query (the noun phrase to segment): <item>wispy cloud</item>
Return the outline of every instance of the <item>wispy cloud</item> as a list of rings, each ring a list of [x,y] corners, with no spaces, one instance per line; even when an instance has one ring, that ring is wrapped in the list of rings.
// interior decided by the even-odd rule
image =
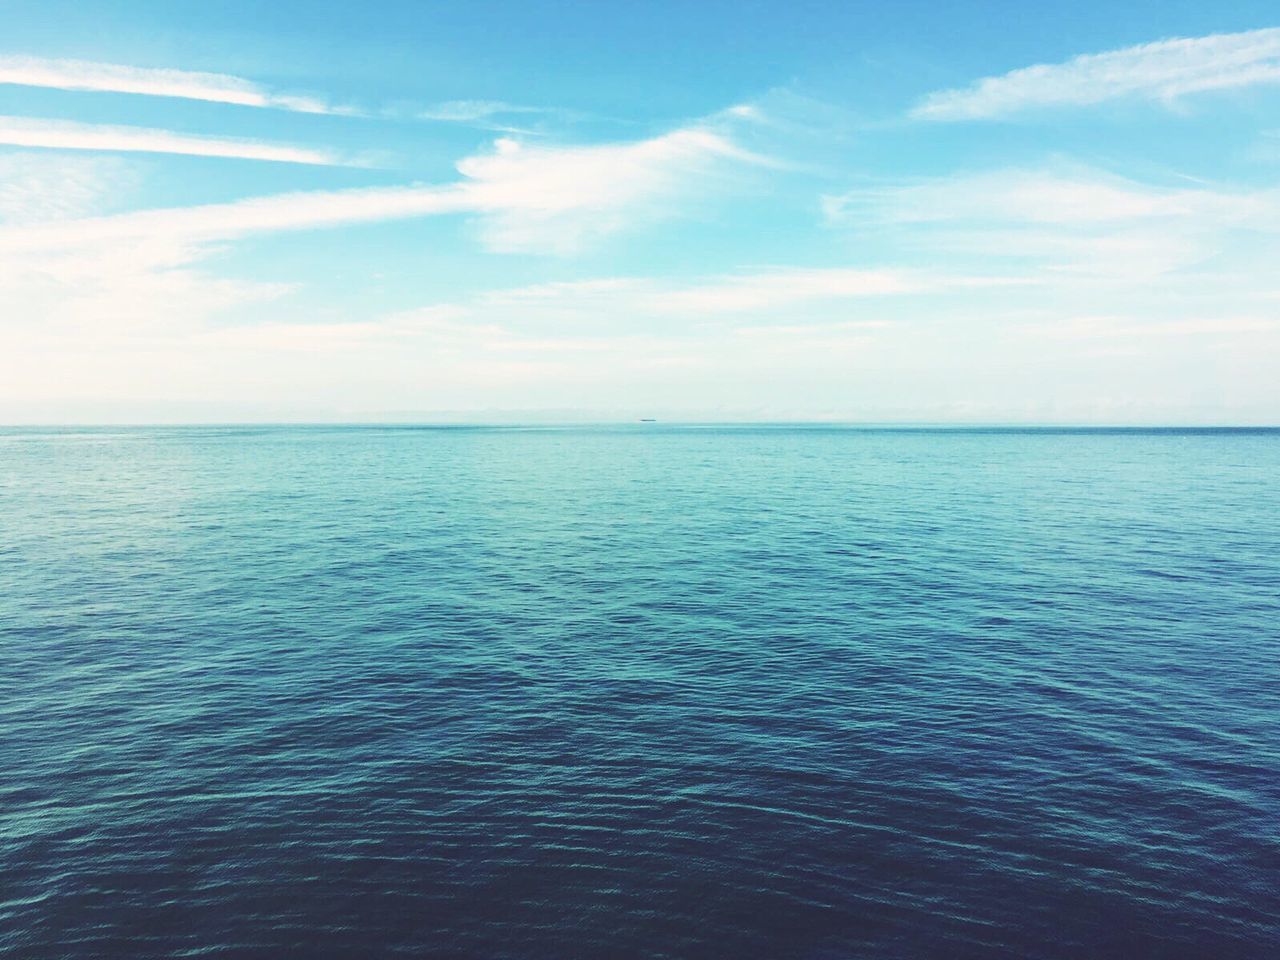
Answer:
[[[667,310],[700,314],[732,313],[779,309],[813,301],[850,299],[919,291],[922,287],[922,281],[899,271],[834,268],[776,268],[719,277],[683,289],[677,288],[655,296],[655,305]]]
[[[1051,323],[1032,325],[1025,328],[1023,332],[1029,335],[1061,340],[1124,339],[1147,341],[1154,337],[1221,337],[1234,338],[1244,334],[1273,335],[1280,332],[1280,318],[1249,316],[1203,316],[1186,319],[1139,322],[1130,317],[1103,315],[1091,315],[1056,320]]]
[[[1148,219],[1173,219],[1198,215],[1223,220],[1267,222],[1280,198],[1280,192],[1251,190],[1234,192],[1206,187],[1170,187],[1154,186],[1092,168],[1075,166],[1058,169],[1007,169],[863,189],[824,199],[824,209],[829,220],[890,220],[901,223],[923,223],[962,219],[1051,224],[1107,223]]]
[[[1078,56],[1064,63],[1034,65],[999,76],[983,78],[967,87],[930,93],[911,113],[921,119],[948,121],[994,118],[1040,107],[1089,105],[1124,97],[1140,97],[1168,102],[1193,93],[1280,82],[1280,27],[1245,32],[1165,40],[1098,54]]]
[[[61,156],[28,152],[0,153],[0,225],[46,222],[87,216],[101,211],[108,191],[117,197],[130,192],[131,176],[120,159],[111,157]]]
[[[90,216],[104,197],[100,182],[86,183],[84,203],[70,203],[60,177],[40,178],[38,164],[25,164],[23,189],[0,189],[0,215],[6,206],[14,213],[0,224],[0,315],[8,322],[0,327],[16,352],[51,349],[52,342],[103,343],[135,336],[164,338],[166,324],[192,332],[221,310],[281,296],[288,285],[216,278],[200,268],[200,262],[232,241],[254,235],[442,215],[469,216],[490,249],[564,253],[587,242],[660,216],[676,216],[721,185],[732,168],[755,159],[735,146],[730,136],[698,125],[634,143],[530,149],[505,140],[493,151],[460,162],[460,177],[451,183],[281,194],[223,203]],[[323,334],[317,343],[335,343],[333,335]]]
[[[1130,279],[1158,276],[1215,257],[1235,234],[1255,247],[1260,239],[1279,239],[1280,191],[1269,189],[1229,190],[1210,186],[1172,187],[1149,185],[1087,167],[1014,169],[865,188],[825,199],[824,206],[829,222],[880,230],[908,246],[960,256],[994,257],[1023,262],[1050,273]]]
[[[460,122],[471,122],[489,120],[495,117],[523,114],[544,114],[562,112],[551,108],[547,108],[517,105],[503,101],[489,100],[452,100],[431,105],[417,112],[418,119]]]
[[[771,266],[703,276],[681,282],[639,277],[612,277],[575,281],[561,281],[487,292],[470,304],[437,305],[434,309],[448,309],[454,315],[504,315],[566,319],[588,319],[599,316],[644,318],[671,317],[689,320],[709,320],[754,314],[773,314],[787,308],[877,300],[887,296],[921,294],[982,286],[1005,286],[1012,281],[998,277],[958,276],[920,270],[881,268]],[[826,327],[842,327],[850,321],[822,322]]]
[[[350,108],[335,106],[320,98],[276,92],[247,79],[229,75],[162,68],[152,68],[64,59],[46,59],[24,56],[0,56],[0,83],[67,90],[121,93],[186,99],[307,113],[354,113]]]
[[[560,106],[544,106],[514,103],[509,101],[488,99],[457,99],[426,105],[401,104],[386,108],[384,114],[398,118],[467,125],[478,129],[515,135],[544,135],[553,127],[564,128],[568,126],[589,122],[626,125],[630,122]]]
[[[29,252],[125,241],[197,244],[238,238],[255,234],[326,227],[472,210],[460,190],[440,187],[393,187],[324,192],[301,192],[215,204],[161,209],[4,229],[0,229],[0,250]]]
[[[24,251],[125,240],[201,243],[263,233],[457,213],[476,215],[482,241],[493,250],[563,253],[639,222],[680,213],[683,205],[709,193],[726,164],[753,162],[754,156],[740,149],[726,136],[697,126],[638,142],[574,147],[525,147],[512,140],[499,140],[494,152],[470,157],[457,164],[463,179],[450,184],[296,193],[249,199],[228,203],[144,211],[99,218],[0,230],[0,249]]]
[[[491,249],[504,252],[572,252],[592,240],[629,226],[675,216],[714,191],[731,168],[762,162],[761,158],[739,147],[728,134],[695,125],[642,141],[570,147],[527,146],[510,139],[498,140],[495,152],[464,159],[457,167],[466,179],[464,192],[484,215],[480,223],[482,241]]]
[[[0,116],[0,145],[58,149],[159,153],[257,160],[312,165],[365,165],[353,160],[345,160],[330,152],[297,146],[249,140],[187,135],[159,129],[89,124],[69,121]]]

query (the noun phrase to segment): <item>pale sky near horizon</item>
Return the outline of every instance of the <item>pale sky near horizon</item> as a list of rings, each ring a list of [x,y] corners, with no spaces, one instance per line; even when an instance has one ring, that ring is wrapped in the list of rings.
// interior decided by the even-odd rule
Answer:
[[[1031,5],[1011,2],[385,3],[8,0],[0,19],[0,422],[597,418],[826,419],[864,421],[1280,424],[1280,12],[1269,2]]]

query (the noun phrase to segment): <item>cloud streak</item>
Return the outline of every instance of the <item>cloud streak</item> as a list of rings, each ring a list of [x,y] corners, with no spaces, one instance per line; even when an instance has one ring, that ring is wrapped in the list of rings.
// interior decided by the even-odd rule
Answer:
[[[265,161],[312,165],[365,165],[354,161],[345,161],[330,152],[284,144],[267,143],[259,141],[187,135],[159,129],[89,124],[66,121],[0,116],[0,144],[49,149],[158,153]]]
[[[319,114],[347,114],[355,112],[347,108],[334,106],[319,98],[279,93],[249,80],[231,75],[161,68],[150,68],[67,59],[46,59],[23,56],[0,56],[0,83],[75,91],[107,92],[175,98]]]
[[[1149,185],[1084,166],[1059,169],[1009,169],[858,190],[840,196],[825,198],[824,209],[829,221],[893,222],[903,224],[964,220],[994,222],[1018,222],[1059,225],[1118,223],[1128,221],[1168,221],[1196,217],[1270,228],[1280,205],[1280,192],[1265,189],[1232,192],[1203,186],[1171,188]]]
[[[723,134],[698,125],[639,142],[528,149],[512,141],[502,141],[494,151],[462,160],[454,182],[280,194],[220,203],[92,216],[113,200],[116,169],[100,166],[107,158],[81,156],[98,164],[67,166],[70,156],[28,154],[14,169],[16,184],[0,182],[0,318],[0,335],[22,339],[42,329],[45,343],[87,337],[103,339],[164,336],[167,328],[198,329],[214,313],[264,302],[287,292],[289,285],[216,278],[195,266],[226,244],[254,235],[446,215],[467,217],[489,249],[557,253],[570,251],[588,241],[661,217],[680,215],[725,183],[730,168],[754,160]],[[84,183],[72,196],[61,176],[42,176],[41,160],[55,163]]]
[[[498,252],[573,252],[593,240],[629,226],[676,216],[716,189],[717,178],[733,167],[761,163],[763,159],[740,148],[726,135],[703,126],[692,126],[642,141],[566,147],[528,147],[508,138],[497,141],[495,152],[464,159],[457,168],[467,181],[462,189],[483,214],[481,237],[486,246]]]
[[[0,251],[33,252],[124,241],[194,244],[234,239],[255,234],[336,226],[464,211],[472,208],[461,191],[445,187],[396,187],[324,192],[303,192],[242,200],[229,203],[162,209],[0,229]]]
[[[418,119],[458,122],[472,122],[489,120],[497,116],[517,114],[547,114],[564,112],[556,109],[516,105],[504,101],[486,100],[453,100],[430,105],[417,114]]]
[[[979,80],[967,87],[930,93],[910,112],[913,117],[926,120],[955,121],[996,118],[1044,107],[1085,106],[1126,97],[1138,97],[1171,103],[1188,94],[1280,82],[1280,27],[1194,38],[1169,39],[1097,54],[1079,56],[1060,64],[1040,64]]]
[[[911,249],[1020,262],[1043,277],[1051,275],[1135,280],[1169,274],[1231,252],[1237,258],[1272,247],[1279,240],[1280,192],[1274,188],[1236,189],[1154,186],[1085,167],[1064,167],[1045,169],[1008,169],[979,174],[879,186],[824,199],[828,222],[881,230],[891,242],[895,238]]]
[[[664,293],[654,298],[655,305],[669,311],[702,314],[732,313],[782,309],[813,301],[852,299],[913,292],[923,289],[923,282],[900,271],[835,268],[777,268],[769,270],[725,276],[697,285]]]
[[[495,152],[466,158],[457,165],[462,178],[454,183],[284,194],[225,203],[143,211],[104,217],[0,229],[0,249],[16,253],[122,241],[204,243],[256,234],[448,214],[475,214],[483,242],[492,250],[562,253],[572,251],[590,239],[601,237],[648,219],[679,214],[684,204],[711,191],[711,178],[728,164],[755,160],[724,135],[693,126],[640,142],[591,146],[526,148],[511,140],[499,140]]]
[[[537,316],[584,320],[599,316],[643,318],[669,317],[698,320],[711,320],[763,313],[773,314],[789,308],[831,306],[891,297],[946,292],[964,288],[1007,286],[1015,282],[1001,277],[950,275],[931,271],[878,268],[773,266],[705,276],[681,283],[638,277],[610,277],[576,281],[562,281],[488,292],[469,304],[442,304],[430,308],[435,311],[448,310],[453,317],[467,312],[483,315],[492,310],[525,318]]]
[[[53,155],[31,152],[0,153],[0,226],[85,217],[101,210],[105,195],[111,190],[117,198],[132,191],[132,175],[121,158],[83,155]]]

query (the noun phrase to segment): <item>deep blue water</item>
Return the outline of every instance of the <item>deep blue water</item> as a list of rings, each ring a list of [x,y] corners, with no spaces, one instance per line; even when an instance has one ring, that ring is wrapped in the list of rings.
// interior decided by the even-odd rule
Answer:
[[[1263,431],[901,431],[638,426],[603,429],[207,428],[0,431],[0,956],[19,958],[187,957],[692,958],[1263,958],[1280,956],[1280,433]]]

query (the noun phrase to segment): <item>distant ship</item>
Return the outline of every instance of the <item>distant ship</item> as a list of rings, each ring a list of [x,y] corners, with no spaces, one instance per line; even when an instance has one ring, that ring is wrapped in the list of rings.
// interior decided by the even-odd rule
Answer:
[[[645,423],[649,423],[656,422],[656,418],[639,418],[639,422]]]

